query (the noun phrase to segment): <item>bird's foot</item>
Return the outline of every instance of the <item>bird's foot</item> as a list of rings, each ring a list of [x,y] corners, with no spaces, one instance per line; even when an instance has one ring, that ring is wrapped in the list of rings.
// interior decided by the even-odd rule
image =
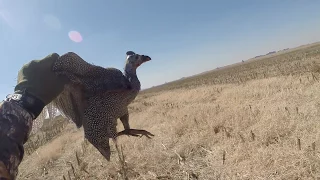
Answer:
[[[122,135],[126,135],[131,136],[140,137],[145,136],[150,139],[151,137],[149,136],[154,136],[153,134],[145,130],[135,129],[127,129],[122,131],[118,133],[117,132],[117,137]]]

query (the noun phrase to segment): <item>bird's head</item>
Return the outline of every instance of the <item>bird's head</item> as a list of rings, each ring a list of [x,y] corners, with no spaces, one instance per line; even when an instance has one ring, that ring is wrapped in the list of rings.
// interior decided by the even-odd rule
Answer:
[[[149,56],[145,55],[141,55],[137,54],[132,51],[127,51],[126,54],[127,58],[126,56],[127,62],[126,60],[126,65],[130,65],[133,69],[137,69],[140,65],[146,62],[151,60],[151,58]]]

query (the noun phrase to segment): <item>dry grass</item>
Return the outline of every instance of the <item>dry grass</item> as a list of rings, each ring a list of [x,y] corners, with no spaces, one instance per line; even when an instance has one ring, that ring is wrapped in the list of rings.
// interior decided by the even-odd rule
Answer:
[[[315,70],[314,67],[320,64],[319,60],[320,54],[320,43],[314,43],[316,44],[303,46],[295,49],[266,56],[262,58],[257,58],[246,61],[243,63],[238,63],[227,66],[222,68],[205,73],[180,80],[171,82],[149,89],[142,91],[141,94],[158,92],[171,90],[176,89],[188,89],[204,85],[211,85],[231,83],[243,83],[250,80],[255,79],[261,79],[265,78],[283,76],[285,75],[302,74],[306,72],[311,72]]]
[[[174,82],[167,86],[158,87],[142,92],[130,106],[130,115],[132,127],[146,129],[155,134],[153,139],[129,137],[124,136],[119,138],[119,142],[123,147],[124,162],[120,163],[115,147],[111,142],[112,152],[111,162],[107,162],[92,145],[83,142],[83,129],[77,130],[74,125],[69,125],[62,135],[40,148],[31,155],[26,156],[20,167],[20,179],[64,179],[94,179],[123,179],[123,169],[129,179],[280,179],[315,179],[320,178],[320,96],[319,69],[317,65],[320,61],[320,45],[273,57],[280,61],[269,59],[272,63],[266,61],[247,63],[241,67],[234,67],[221,71],[218,80],[212,80],[213,72],[179,82]],[[119,123],[119,131],[123,127]],[[215,81],[221,83],[211,83]]]

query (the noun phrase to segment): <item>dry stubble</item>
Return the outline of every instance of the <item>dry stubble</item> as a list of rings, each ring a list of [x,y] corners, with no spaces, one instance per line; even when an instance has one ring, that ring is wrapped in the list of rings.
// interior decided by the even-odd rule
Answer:
[[[320,146],[319,131],[320,84],[312,73],[303,73],[294,75],[273,77],[231,84],[210,85],[206,83],[190,88],[175,89],[168,91],[142,93],[130,106],[131,127],[146,129],[157,135],[152,139],[129,137],[124,136],[119,138],[119,144],[123,144],[129,179],[269,179],[314,179],[320,176],[320,165],[319,150]],[[41,168],[30,169],[26,162],[30,162],[30,158],[36,159],[38,157],[32,155],[26,158],[21,167],[23,174],[33,173],[32,179],[56,179],[65,175],[70,168],[64,161],[76,161],[74,155],[75,150],[81,152],[82,130],[75,132],[66,132],[66,134],[74,135],[75,139],[63,144],[64,148],[59,153],[60,157],[55,157],[53,165],[48,168],[46,176],[40,177]],[[107,162],[91,145],[86,145],[86,151],[81,157],[81,161],[89,163],[86,169],[89,175],[79,170],[79,176],[83,179],[117,179],[120,175],[120,166],[116,152],[112,153],[111,162]],[[37,151],[39,153],[60,145],[51,142]],[[119,122],[119,130],[123,129]],[[111,149],[115,151],[113,144]],[[39,164],[44,162],[38,160]]]

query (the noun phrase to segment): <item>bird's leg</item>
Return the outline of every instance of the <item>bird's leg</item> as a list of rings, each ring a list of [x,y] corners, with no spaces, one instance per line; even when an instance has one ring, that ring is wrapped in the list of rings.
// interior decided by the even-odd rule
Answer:
[[[130,136],[128,135],[135,136],[141,136],[139,137],[146,136],[148,138],[152,138],[149,136],[154,136],[153,134],[145,130],[135,129],[127,129],[122,131],[118,133],[117,132],[117,137],[121,136],[122,135],[126,135]]]
[[[121,117],[120,118],[121,121],[125,130],[128,129],[130,129],[129,120],[129,114],[127,109],[127,113]]]
[[[128,110],[127,108],[126,114],[120,117],[120,121],[122,122],[124,129],[124,131],[121,131],[121,132],[117,134],[117,138],[119,135],[125,135],[125,134],[129,136],[129,135],[134,136],[139,136],[134,134],[129,134],[131,133],[127,131],[130,130],[129,119],[129,115]]]
[[[129,114],[127,110],[127,113],[121,117],[120,118],[121,121],[124,127],[124,130],[118,133],[117,132],[117,137],[123,135],[134,136],[138,137],[138,136],[142,137],[140,136],[145,136],[149,138],[152,138],[149,136],[155,136],[149,132],[144,130],[134,129],[130,129],[129,120]]]

